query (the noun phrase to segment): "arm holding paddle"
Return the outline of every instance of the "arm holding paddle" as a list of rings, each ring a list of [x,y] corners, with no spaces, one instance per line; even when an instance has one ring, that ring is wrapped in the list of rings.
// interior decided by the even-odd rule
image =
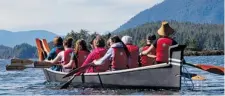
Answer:
[[[69,68],[73,68],[71,67],[78,68],[77,59],[77,57],[75,53],[72,53],[69,63],[62,65],[64,69],[65,67],[66,69]],[[76,66],[73,66],[74,65]]]

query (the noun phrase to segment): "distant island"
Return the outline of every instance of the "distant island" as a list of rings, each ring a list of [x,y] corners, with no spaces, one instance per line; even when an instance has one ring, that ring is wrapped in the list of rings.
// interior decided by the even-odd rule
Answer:
[[[55,33],[44,30],[36,30],[22,31],[14,32],[6,30],[0,30],[0,45],[9,46],[9,47],[13,47],[19,44],[26,43],[33,46],[35,45],[35,43],[34,39],[37,38],[44,38],[48,40],[48,41],[53,40],[54,37],[58,35],[56,34]]]

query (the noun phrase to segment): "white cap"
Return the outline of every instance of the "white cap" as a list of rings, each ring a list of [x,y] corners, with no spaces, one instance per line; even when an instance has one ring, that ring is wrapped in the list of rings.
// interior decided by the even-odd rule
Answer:
[[[122,39],[121,39],[124,44],[132,44],[132,37],[128,36],[123,36]]]

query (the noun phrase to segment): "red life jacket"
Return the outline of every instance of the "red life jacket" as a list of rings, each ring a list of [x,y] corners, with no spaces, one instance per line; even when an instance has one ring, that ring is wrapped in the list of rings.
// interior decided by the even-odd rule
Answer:
[[[104,61],[104,64],[97,66],[94,67],[93,71],[96,72],[104,72],[108,70],[109,70],[110,65],[110,61],[109,60],[105,60],[107,61]],[[98,60],[99,59],[105,55],[107,51],[107,49],[103,50],[98,52],[100,53],[96,53],[95,58],[94,56],[94,60]]]
[[[131,56],[129,64],[130,63],[129,65],[128,63],[129,67],[130,68],[134,68],[138,67],[138,62],[139,50],[138,46],[134,45],[126,45],[126,47],[127,47],[129,51]]]
[[[77,52],[79,53],[76,55],[78,55],[77,58],[78,62],[77,63],[79,64],[76,64],[76,68],[77,68],[81,67],[83,63],[86,59],[88,56],[90,52],[82,50]]]
[[[128,67],[128,59],[126,54],[124,48],[113,48],[114,53],[114,57],[112,59],[112,64],[111,62],[112,66],[111,64],[112,69],[119,70],[123,69],[127,69]]]
[[[144,66],[153,65],[154,62],[154,58],[151,58],[146,55],[142,55],[140,59],[140,61],[143,67]],[[143,47],[142,50],[143,51],[147,50],[150,46],[147,45]],[[155,52],[151,52],[150,54],[155,54]]]
[[[159,62],[163,62],[167,63],[168,61],[168,54],[169,46],[173,45],[172,44],[172,39],[168,38],[160,38],[157,40],[157,44],[156,47],[157,45],[156,52],[156,61]]]
[[[73,51],[73,50],[74,49],[70,48],[64,51],[64,59],[63,63],[64,65],[68,63],[69,63],[70,59],[71,59],[71,55]],[[73,66],[72,65],[72,67],[73,67]]]

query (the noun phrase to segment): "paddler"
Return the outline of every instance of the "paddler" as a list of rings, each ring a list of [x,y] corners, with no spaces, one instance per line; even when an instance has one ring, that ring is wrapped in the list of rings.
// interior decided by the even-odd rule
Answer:
[[[175,45],[178,43],[175,40],[170,37],[168,37],[174,33],[174,29],[173,29],[170,27],[168,22],[164,21],[163,21],[160,28],[159,28],[157,32],[160,37],[161,38],[159,38],[146,50],[142,52],[141,51],[141,55],[146,55],[153,51],[154,50],[156,50],[156,64],[161,63],[168,63],[168,59],[169,55],[168,57],[169,46]]]
[[[64,50],[63,43],[63,39],[60,37],[58,36],[54,38],[53,43],[54,48],[52,48],[48,56],[47,55],[47,60],[52,60],[56,57],[58,53]],[[51,69],[56,71],[60,71],[62,67],[60,66],[55,65],[51,67]]]
[[[75,44],[75,48],[74,51],[76,52],[73,52],[69,62],[67,62],[69,63],[62,66],[65,68],[71,68],[72,65],[72,69],[81,67],[81,66],[88,56],[90,52],[87,47],[87,45],[85,41],[86,40],[81,39],[79,40],[77,40]]]
[[[113,70],[117,70],[126,69],[130,67],[128,65],[129,61],[130,55],[128,48],[126,46],[121,40],[118,36],[114,36],[109,39],[110,47],[106,53],[103,57],[97,60],[95,60],[93,61],[94,65],[102,65],[109,60],[111,61],[111,65],[110,66],[112,67],[110,67],[113,72]]]
[[[148,55],[142,55],[140,58],[140,62],[141,66],[145,66],[152,65],[154,64],[155,58],[156,57],[155,54],[156,53],[155,50],[152,50],[151,53],[150,51]],[[141,48],[140,47],[140,52],[142,52],[148,49],[155,40],[156,38],[157,37],[153,34],[148,34],[146,38],[146,45]]]
[[[60,63],[61,66],[62,64],[62,66],[68,63],[69,63],[71,56],[73,51],[72,46],[73,39],[69,37],[70,38],[68,38],[63,41],[64,51],[58,52],[60,53],[56,56],[57,57],[50,61],[48,60],[45,62],[53,63],[51,64],[56,64]],[[65,68],[64,66],[62,69],[63,72],[69,72],[72,68],[72,66],[68,67]]]
[[[97,60],[104,56],[107,51],[107,49],[105,47],[105,43],[104,39],[100,36],[96,36],[96,37],[93,41],[93,48],[94,48],[91,53],[90,53],[85,61],[82,65],[83,66],[84,66],[91,63],[95,60]],[[106,60],[103,65],[98,66],[88,67],[90,68],[86,70],[86,73],[97,72],[104,72],[108,70],[109,70],[110,64],[109,60]]]
[[[135,68],[139,66],[138,60],[139,52],[139,47],[133,44],[132,43],[132,37],[128,36],[123,36],[122,39],[121,39],[128,49],[130,53],[131,57],[130,55],[130,60],[128,66],[129,64],[129,68]]]

